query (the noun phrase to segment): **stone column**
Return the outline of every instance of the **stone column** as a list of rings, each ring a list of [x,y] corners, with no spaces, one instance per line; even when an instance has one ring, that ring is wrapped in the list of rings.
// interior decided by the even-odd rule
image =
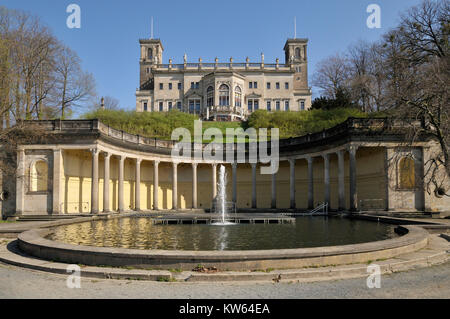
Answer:
[[[16,215],[19,216],[23,215],[24,211],[24,206],[25,186],[25,177],[26,179],[25,173],[26,169],[25,168],[25,151],[22,149],[17,151],[17,159],[16,182]]]
[[[353,145],[352,144],[349,148],[349,155],[350,173],[349,171],[350,179],[350,211],[356,211],[357,209],[357,195],[356,174],[356,155],[357,147]]]
[[[272,184],[271,191],[271,207],[272,209],[276,209],[277,205],[276,194],[276,173],[274,173],[273,175],[272,173],[271,180]]]
[[[217,195],[217,164],[212,164],[212,177],[213,195],[213,199],[215,199]]]
[[[237,203],[237,162],[233,162],[232,165],[232,200],[236,205]]]
[[[52,193],[52,214],[59,214],[63,213],[61,210],[61,181],[63,172],[62,171],[62,153],[61,149],[53,150],[53,170]]]
[[[177,210],[178,209],[177,200],[177,169],[178,163],[174,162],[172,163],[173,167],[172,186],[172,208],[173,210]]]
[[[98,173],[99,167],[98,163],[99,155],[99,151],[96,149],[91,149],[92,157],[92,171],[91,178],[92,176],[91,185],[91,214],[98,214],[99,210],[99,193],[98,195],[99,187],[99,171]]]
[[[308,157],[307,159],[308,163],[308,209],[314,209],[314,185],[313,166],[313,161],[314,161],[312,157]]]
[[[124,156],[120,156],[119,167],[119,172],[118,191],[118,208],[119,212],[124,212],[124,164],[126,157]]]
[[[330,205],[330,162],[329,158],[330,156],[329,154],[325,154],[323,155],[324,163],[324,201]]]
[[[295,191],[295,159],[289,159],[290,167],[290,207],[291,209],[295,209],[296,208]]]
[[[24,212],[24,206],[25,184],[25,151],[23,150],[18,150],[17,155],[17,160],[16,183],[16,214],[17,216],[21,216]]]
[[[339,203],[338,207],[339,211],[341,211],[345,210],[345,183],[344,176],[345,172],[344,159],[344,152],[345,151],[341,150],[337,152],[338,158],[338,191]]]
[[[197,193],[197,171],[198,163],[192,163],[192,172],[193,176],[192,183],[192,209],[196,209],[198,208],[197,201],[198,194]]]
[[[141,173],[141,164],[142,160],[138,158],[136,159],[135,174],[135,209],[136,211],[140,211],[141,210],[140,193]]]
[[[109,153],[105,153],[104,156],[104,178],[103,205],[103,210],[104,212],[108,212],[111,210],[110,205],[110,162],[111,154]]]
[[[256,185],[256,170],[257,166],[256,163],[251,163],[252,171],[252,208],[256,209],[257,207],[257,202]]]
[[[160,161],[154,161],[154,173],[153,177],[154,181],[154,187],[153,192],[154,190],[153,203],[153,209],[155,210],[159,210],[158,201],[159,183],[159,167]]]
[[[396,186],[391,184],[395,179],[396,178],[395,174],[392,174],[392,164],[389,159],[393,159],[393,155],[394,149],[387,147],[385,149],[384,159],[384,163],[385,185],[385,194],[386,198],[385,203],[385,209],[386,211],[390,211],[394,209],[392,206],[393,202],[390,199],[390,195],[391,187],[395,187]]]

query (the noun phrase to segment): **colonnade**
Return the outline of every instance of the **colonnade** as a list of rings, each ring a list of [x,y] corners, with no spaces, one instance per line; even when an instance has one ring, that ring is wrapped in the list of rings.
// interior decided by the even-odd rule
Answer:
[[[349,188],[350,210],[356,210],[357,206],[356,187],[356,156],[357,146],[352,145],[346,148],[313,156],[286,158],[289,163],[290,171],[290,209],[297,209],[295,194],[296,192],[295,174],[296,160],[307,160],[308,166],[308,181],[307,185],[308,195],[308,209],[314,209],[314,185],[313,166],[315,157],[322,157],[324,162],[324,202],[330,203],[331,192],[330,185],[330,154],[337,154],[338,160],[338,210],[345,210],[345,182],[344,177],[345,165],[344,158],[347,151],[349,155]],[[99,149],[91,149],[92,156],[91,213],[95,214],[99,212]],[[110,171],[110,161],[112,154],[108,152],[104,152],[103,210],[107,212],[111,210],[109,189]],[[126,156],[119,154],[118,191],[118,208],[119,212],[125,211],[124,204],[124,165]],[[134,209],[138,211],[141,209],[140,190],[142,158],[135,158],[135,202]],[[191,209],[198,209],[198,162],[190,163],[192,167],[192,198]],[[159,170],[160,160],[152,160],[154,169],[153,176],[153,210],[159,210],[158,201],[159,177]],[[177,197],[178,169],[179,162],[172,161],[172,209],[177,211],[178,207]],[[257,163],[250,163],[252,172],[251,205],[253,209],[257,209]],[[230,163],[232,168],[232,202],[237,203],[237,162]],[[271,174],[271,208],[277,208],[277,174]],[[213,200],[217,194],[217,163],[207,163],[211,165],[212,175]]]

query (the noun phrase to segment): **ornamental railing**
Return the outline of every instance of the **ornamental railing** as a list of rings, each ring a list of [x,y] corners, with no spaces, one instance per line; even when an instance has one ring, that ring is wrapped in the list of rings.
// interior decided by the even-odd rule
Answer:
[[[73,134],[88,134],[97,132],[114,140],[121,141],[129,144],[146,145],[151,147],[171,149],[176,145],[177,141],[162,140],[128,133],[122,130],[115,129],[103,123],[96,119],[91,120],[54,120],[32,121],[24,121],[32,125],[37,125],[39,128],[56,133]],[[314,142],[320,142],[328,138],[349,134],[360,134],[381,135],[387,130],[392,130],[392,128],[401,128],[400,124],[394,123],[384,118],[374,118],[370,119],[356,118],[349,118],[348,120],[339,125],[321,132],[314,133],[299,137],[284,139],[279,141],[280,149],[293,146],[299,146]],[[209,144],[205,143],[201,147],[205,147]],[[224,145],[217,145],[218,149]],[[244,111],[244,108],[236,108]]]
[[[197,63],[175,64],[158,64],[153,66],[159,71],[194,70],[200,69],[203,70],[211,70],[224,69],[229,70],[233,69],[238,70],[254,70],[258,69],[269,70],[278,70],[287,71],[291,70],[291,64],[276,64],[254,63],[244,63],[240,62],[236,63],[224,63]]]
[[[215,113],[230,114],[235,113],[233,114],[243,115],[247,115],[249,111],[242,107],[238,107],[222,106],[211,106],[213,107],[209,107],[210,116],[211,115],[213,115]]]

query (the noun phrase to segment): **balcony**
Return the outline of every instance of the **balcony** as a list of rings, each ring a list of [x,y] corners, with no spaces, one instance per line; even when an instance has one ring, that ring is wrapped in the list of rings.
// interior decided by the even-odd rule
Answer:
[[[206,109],[205,119],[208,120],[223,121],[221,120],[232,121],[241,121],[246,119],[248,115],[248,111],[242,107],[220,106],[211,106]]]

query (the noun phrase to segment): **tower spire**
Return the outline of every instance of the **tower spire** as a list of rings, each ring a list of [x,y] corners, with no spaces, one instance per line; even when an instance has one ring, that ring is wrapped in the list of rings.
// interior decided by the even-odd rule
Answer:
[[[297,37],[296,22],[296,17],[294,17],[294,39],[298,38]]]
[[[153,39],[153,15],[151,18],[151,32],[150,39]]]

